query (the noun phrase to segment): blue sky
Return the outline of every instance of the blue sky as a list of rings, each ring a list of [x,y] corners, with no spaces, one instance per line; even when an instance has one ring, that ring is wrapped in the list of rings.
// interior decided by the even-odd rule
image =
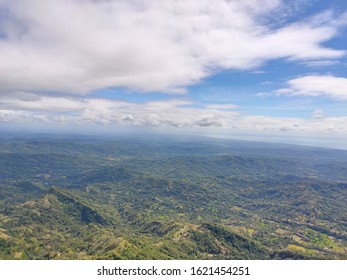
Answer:
[[[0,127],[101,128],[106,130],[145,128],[173,132],[188,131],[207,134],[218,134],[233,137],[249,135],[256,139],[296,139],[293,143],[310,138],[310,144],[328,146],[339,140],[339,147],[347,148],[344,144],[347,134],[347,2],[316,0],[309,1],[253,0],[236,1],[217,0],[212,2],[205,0],[160,1],[120,0],[114,1],[46,0],[0,0]]]

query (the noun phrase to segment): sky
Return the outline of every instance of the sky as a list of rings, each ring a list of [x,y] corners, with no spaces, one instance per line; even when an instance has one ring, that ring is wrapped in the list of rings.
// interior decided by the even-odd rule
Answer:
[[[0,0],[0,128],[54,129],[106,130],[137,129],[208,134],[223,137],[282,141],[332,147],[347,148],[347,1],[337,0],[213,0],[44,0]]]

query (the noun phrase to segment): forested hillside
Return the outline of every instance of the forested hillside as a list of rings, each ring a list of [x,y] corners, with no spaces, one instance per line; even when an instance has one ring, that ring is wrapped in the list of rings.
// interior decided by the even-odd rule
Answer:
[[[9,135],[0,137],[0,259],[347,259],[347,151],[299,146],[228,140],[199,137],[158,135],[152,136],[102,138],[40,135],[23,137]]]

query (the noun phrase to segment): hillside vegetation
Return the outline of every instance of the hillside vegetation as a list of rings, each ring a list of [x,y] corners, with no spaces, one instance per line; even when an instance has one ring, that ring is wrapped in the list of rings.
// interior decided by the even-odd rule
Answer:
[[[114,138],[58,137],[40,135],[29,137],[8,136],[0,138],[0,259],[347,259],[347,151],[287,145],[191,137],[152,136],[127,138],[123,137]]]

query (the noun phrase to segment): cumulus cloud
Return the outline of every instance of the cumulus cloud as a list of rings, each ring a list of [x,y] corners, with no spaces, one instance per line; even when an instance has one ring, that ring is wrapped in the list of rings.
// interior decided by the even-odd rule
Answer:
[[[285,133],[289,132],[298,133],[325,133],[347,134],[347,116],[344,116],[328,118],[323,116],[321,118],[311,119],[307,120],[298,118],[280,118],[264,116],[247,116],[243,117],[237,117],[235,121],[233,128],[246,131],[261,132],[280,132]]]
[[[203,108],[194,108],[192,101],[185,99],[171,99],[163,101],[154,101],[142,103],[130,102],[120,100],[96,98],[63,97],[43,96],[37,94],[29,93],[25,95],[21,92],[0,97],[0,121],[5,122],[16,121],[24,122],[36,121],[40,119],[63,124],[105,124],[130,125],[160,126],[183,127],[204,127],[209,126],[224,127],[227,123],[237,113],[229,111],[220,111],[215,109]],[[30,98],[22,98],[24,97],[30,96]]]
[[[322,14],[302,22],[282,24],[276,27],[266,19],[279,9],[283,9],[283,0],[248,0],[238,1],[216,0],[212,3],[208,0],[154,0],[150,1],[130,0],[105,1],[85,0],[1,0],[0,5],[2,19],[0,23],[0,88],[15,91],[38,91],[61,92],[73,94],[87,94],[94,90],[111,87],[123,87],[141,91],[157,91],[179,93],[184,93],[186,86],[196,83],[202,79],[224,69],[253,69],[271,59],[313,60],[334,59],[342,56],[345,52],[324,47],[323,43],[335,36],[339,27],[345,24],[346,15]]]
[[[296,96],[324,96],[329,97],[334,99],[347,100],[347,78],[324,75],[309,75],[289,80],[287,83],[289,87],[280,89],[274,92],[279,95],[286,94]]]
[[[62,125],[113,125],[126,127],[131,126],[146,126],[166,128],[197,128],[202,129],[208,127],[220,128],[236,132],[254,132],[269,133],[273,132],[282,133],[338,133],[347,134],[347,116],[343,116],[331,118],[325,117],[322,111],[317,109],[312,114],[313,118],[306,120],[298,118],[283,118],[251,115],[245,116],[239,114],[231,109],[225,110],[221,109],[197,107],[193,101],[186,99],[171,99],[163,101],[155,101],[140,103],[106,99],[85,97],[62,97],[42,96],[31,93],[26,94],[31,98],[23,98],[24,94],[20,92],[13,96],[0,97],[0,122],[9,124],[16,123],[28,124],[35,123],[47,124],[53,126],[57,124]]]

